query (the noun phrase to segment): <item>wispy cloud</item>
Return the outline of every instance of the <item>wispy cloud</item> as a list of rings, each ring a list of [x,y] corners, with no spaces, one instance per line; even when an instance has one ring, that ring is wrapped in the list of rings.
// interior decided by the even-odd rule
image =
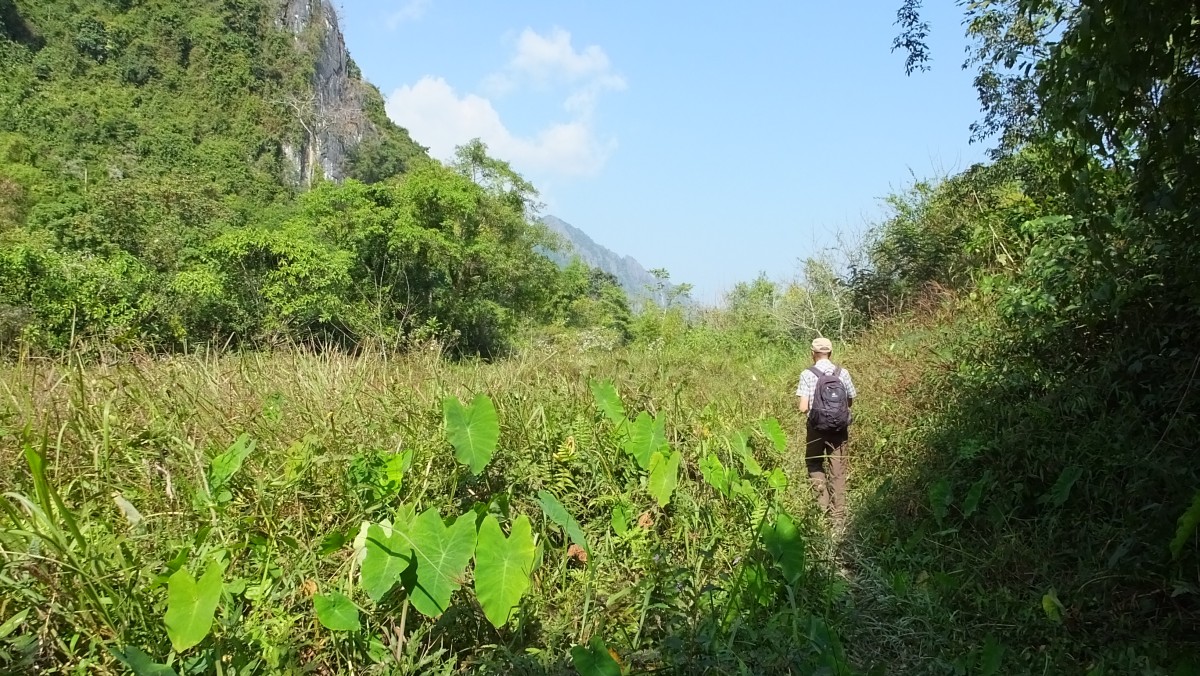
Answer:
[[[392,120],[403,126],[438,159],[450,159],[455,146],[480,137],[495,155],[511,162],[520,170],[560,176],[584,176],[598,173],[617,146],[616,138],[598,132],[592,118],[601,95],[626,89],[626,80],[614,69],[605,51],[595,44],[576,50],[569,32],[558,27],[543,35],[527,27],[515,40],[512,54],[504,67],[485,78],[481,94],[457,91],[443,78],[429,75],[393,91],[387,101],[387,111]],[[560,95],[567,120],[550,123],[532,134],[519,135],[508,129],[492,101],[527,87]]]
[[[387,16],[386,20],[386,24],[389,30],[394,30],[400,25],[404,23],[420,19],[425,13],[433,0],[405,0],[399,8]]]
[[[440,159],[451,159],[455,146],[477,137],[487,143],[492,153],[509,161],[522,169],[569,176],[593,175],[600,170],[616,145],[615,138],[601,139],[587,120],[579,119],[551,124],[531,136],[518,136],[508,129],[489,99],[473,94],[459,94],[443,78],[426,76],[413,85],[400,87],[388,97],[387,112],[391,118],[408,129],[417,141],[429,147],[432,155]]]
[[[607,91],[620,91],[628,87],[625,79],[614,71],[606,52],[596,44],[579,49],[574,48],[571,33],[556,26],[544,35],[530,28],[524,29],[516,40],[514,53],[504,70],[490,75],[485,81],[485,88],[494,95],[501,96],[527,85],[542,88],[567,88],[567,95],[563,103],[565,109],[572,113],[584,115],[591,113],[600,94]]]

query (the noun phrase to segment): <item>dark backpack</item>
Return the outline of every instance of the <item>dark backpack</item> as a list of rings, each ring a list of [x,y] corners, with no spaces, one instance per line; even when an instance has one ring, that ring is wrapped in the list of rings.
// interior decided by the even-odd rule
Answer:
[[[844,383],[840,380],[841,366],[836,366],[832,374],[825,374],[814,366],[809,369],[817,376],[817,383],[810,406],[810,422],[818,432],[839,432],[847,430],[851,421],[849,402],[849,396]]]

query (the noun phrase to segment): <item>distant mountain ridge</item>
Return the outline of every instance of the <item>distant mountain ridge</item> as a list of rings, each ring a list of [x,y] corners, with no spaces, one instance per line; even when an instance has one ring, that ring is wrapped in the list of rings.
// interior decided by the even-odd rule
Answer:
[[[631,256],[618,254],[594,241],[585,232],[554,216],[548,215],[541,219],[542,223],[564,239],[569,250],[560,252],[552,251],[544,252],[548,257],[560,266],[566,266],[575,255],[590,266],[612,274],[631,299],[652,299],[660,303],[665,301],[661,294],[654,293],[653,289],[657,288],[659,280]]]

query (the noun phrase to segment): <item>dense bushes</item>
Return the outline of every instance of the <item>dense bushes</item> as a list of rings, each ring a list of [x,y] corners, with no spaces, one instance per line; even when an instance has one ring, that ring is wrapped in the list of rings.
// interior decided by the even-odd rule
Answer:
[[[370,186],[351,180],[342,185],[324,184],[301,196],[297,205],[248,220],[216,200],[181,189],[164,200],[164,183],[111,182],[73,205],[38,210],[27,228],[12,232],[1,258],[0,300],[11,314],[5,334],[34,346],[60,348],[74,336],[138,342],[142,347],[169,347],[197,341],[296,340],[350,345],[367,339],[395,341],[418,332],[453,343],[461,351],[486,353],[502,348],[521,321],[563,321],[575,325],[604,325],[628,336],[629,310],[614,281],[576,267],[562,272],[533,248],[551,244],[506,192],[484,188],[459,171],[428,162],[399,180]]]
[[[892,347],[905,364],[885,380],[887,403],[873,412],[859,447],[865,499],[854,520],[862,542],[904,596],[903,611],[958,618],[944,628],[945,641],[921,648],[946,657],[946,671],[971,664],[949,659],[964,644],[1008,646],[1016,674],[1038,665],[1092,665],[1093,673],[1160,673],[1186,665],[1187,645],[1200,621],[1200,562],[1194,544],[1172,550],[1168,543],[1192,541],[1195,524],[1182,518],[1200,485],[1196,443],[1200,420],[1195,397],[1197,316],[1168,270],[1189,245],[1170,251],[1140,235],[1146,225],[1131,203],[1130,177],[1096,162],[1085,200],[1059,183],[1059,147],[1033,144],[996,162],[891,199],[895,213],[871,234],[862,265],[847,279],[857,306],[874,326],[911,326]],[[919,304],[930,286],[944,290],[932,303]],[[991,629],[999,623],[1015,627],[1002,638]],[[934,312],[935,319],[922,318],[917,308]],[[1044,645],[1041,655],[1024,648]]]
[[[4,3],[0,41],[0,270],[0,348],[59,349],[77,342],[172,349],[208,340],[228,344],[292,341],[348,346],[374,339],[393,344],[413,337],[434,338],[470,354],[502,350],[522,321],[609,326],[625,340],[629,321],[626,301],[609,279],[561,273],[534,248],[553,245],[533,222],[533,187],[488,154],[481,143],[468,144],[453,169],[432,162],[404,131],[387,120],[378,92],[361,82],[363,114],[370,123],[362,144],[349,153],[346,184],[320,183],[303,195],[288,180],[286,149],[302,138],[299,104],[310,90],[312,29],[296,37],[275,25],[276,6],[258,1],[208,0],[183,8],[149,3],[84,2],[72,11],[63,3]]]

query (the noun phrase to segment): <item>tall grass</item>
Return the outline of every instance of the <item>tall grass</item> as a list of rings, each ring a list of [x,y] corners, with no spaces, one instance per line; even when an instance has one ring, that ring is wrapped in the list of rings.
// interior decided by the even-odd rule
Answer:
[[[715,671],[746,665],[757,672],[843,662],[827,622],[833,616],[825,580],[835,573],[821,549],[794,454],[777,454],[756,429],[771,416],[796,430],[791,393],[798,368],[794,355],[778,349],[715,349],[716,336],[608,350],[569,340],[543,341],[499,362],[447,362],[435,351],[347,354],[296,349],[244,354],[135,355],[103,362],[25,359],[0,367],[0,458],[5,509],[0,526],[0,622],[27,613],[1,644],[8,665],[54,673],[122,671],[112,654],[131,646],[177,668],[258,674],[309,668],[346,673],[397,673],[460,668],[499,673],[553,673],[569,665],[568,648],[600,635],[634,667],[670,664]],[[382,607],[359,635],[333,635],[315,620],[311,598],[317,592],[354,590],[355,536],[363,522],[389,518],[401,501],[455,516],[478,506],[529,515],[538,525],[543,558],[519,621],[497,632],[466,596],[436,621]],[[612,379],[632,416],[642,409],[665,419],[668,440],[685,455],[680,486],[668,508],[659,509],[613,441],[613,431],[592,400],[589,381]],[[224,564],[225,593],[212,636],[201,647],[174,656],[162,624],[166,578],[181,567],[196,571],[203,559]],[[500,446],[484,474],[476,479],[458,470],[441,429],[441,399],[449,394],[466,400],[480,391],[493,397],[501,424]],[[751,432],[751,451],[766,470],[779,465],[792,474],[790,490],[748,489],[756,495],[725,497],[703,482],[696,467],[703,454],[714,452],[739,469],[726,438],[737,429]],[[770,574],[755,529],[768,512],[790,511],[811,537],[811,572],[795,587]],[[567,542],[536,507],[539,489],[556,494],[589,534],[594,558],[586,568],[565,553]],[[256,444],[241,471],[214,487],[210,461],[244,435]],[[614,505],[625,504],[637,526],[619,536],[609,523]],[[389,457],[411,451],[411,467],[400,482],[388,473]]]
[[[1156,452],[1177,462],[1129,464],[1155,444],[1135,421],[1111,417],[1092,427],[1078,422],[1102,402],[1077,394],[1058,401],[972,385],[1005,365],[980,358],[977,342],[990,313],[963,300],[945,299],[838,344],[837,360],[852,370],[860,394],[852,436],[851,516],[843,533],[816,514],[806,479],[792,391],[809,355],[699,326],[619,349],[568,334],[534,340],[509,358],[493,362],[449,362],[436,350],[348,354],[290,349],[239,354],[135,355],[106,360],[26,358],[0,366],[0,464],[0,589],[0,666],[18,673],[125,673],[113,653],[136,648],[181,672],[260,673],[573,673],[570,649],[600,639],[632,674],[674,667],[677,673],[743,673],[1086,674],[1184,674],[1198,652],[1196,540],[1180,539],[1175,556],[1167,547],[1188,499],[1188,419],[1177,419]],[[358,589],[355,539],[364,523],[392,518],[401,503],[447,515],[497,513],[532,518],[541,562],[515,621],[496,631],[465,589],[440,618],[428,619],[395,600],[374,604]],[[683,456],[678,486],[667,507],[659,508],[588,385],[595,380],[613,381],[631,418],[642,410],[663,419],[669,444]],[[174,655],[163,625],[167,578],[182,567],[197,574],[211,560],[225,565],[225,589],[212,634],[198,647]],[[480,477],[461,470],[442,430],[441,398],[469,399],[480,392],[492,397],[500,422],[500,446]],[[785,512],[795,518],[807,547],[804,574],[793,582],[765,551],[759,529]],[[312,598],[345,592],[365,611],[362,631],[334,634],[316,619]],[[539,491],[551,492],[580,523],[591,548],[586,564],[536,502]],[[256,445],[238,473],[214,483],[211,461],[243,437]],[[710,453],[745,482],[744,492],[716,489],[704,475]],[[773,416],[789,434],[788,449],[778,454],[758,423]],[[735,452],[742,431],[761,474]],[[787,474],[787,487],[772,487],[767,476],[777,466]],[[411,454],[411,467],[397,475],[396,454]]]

